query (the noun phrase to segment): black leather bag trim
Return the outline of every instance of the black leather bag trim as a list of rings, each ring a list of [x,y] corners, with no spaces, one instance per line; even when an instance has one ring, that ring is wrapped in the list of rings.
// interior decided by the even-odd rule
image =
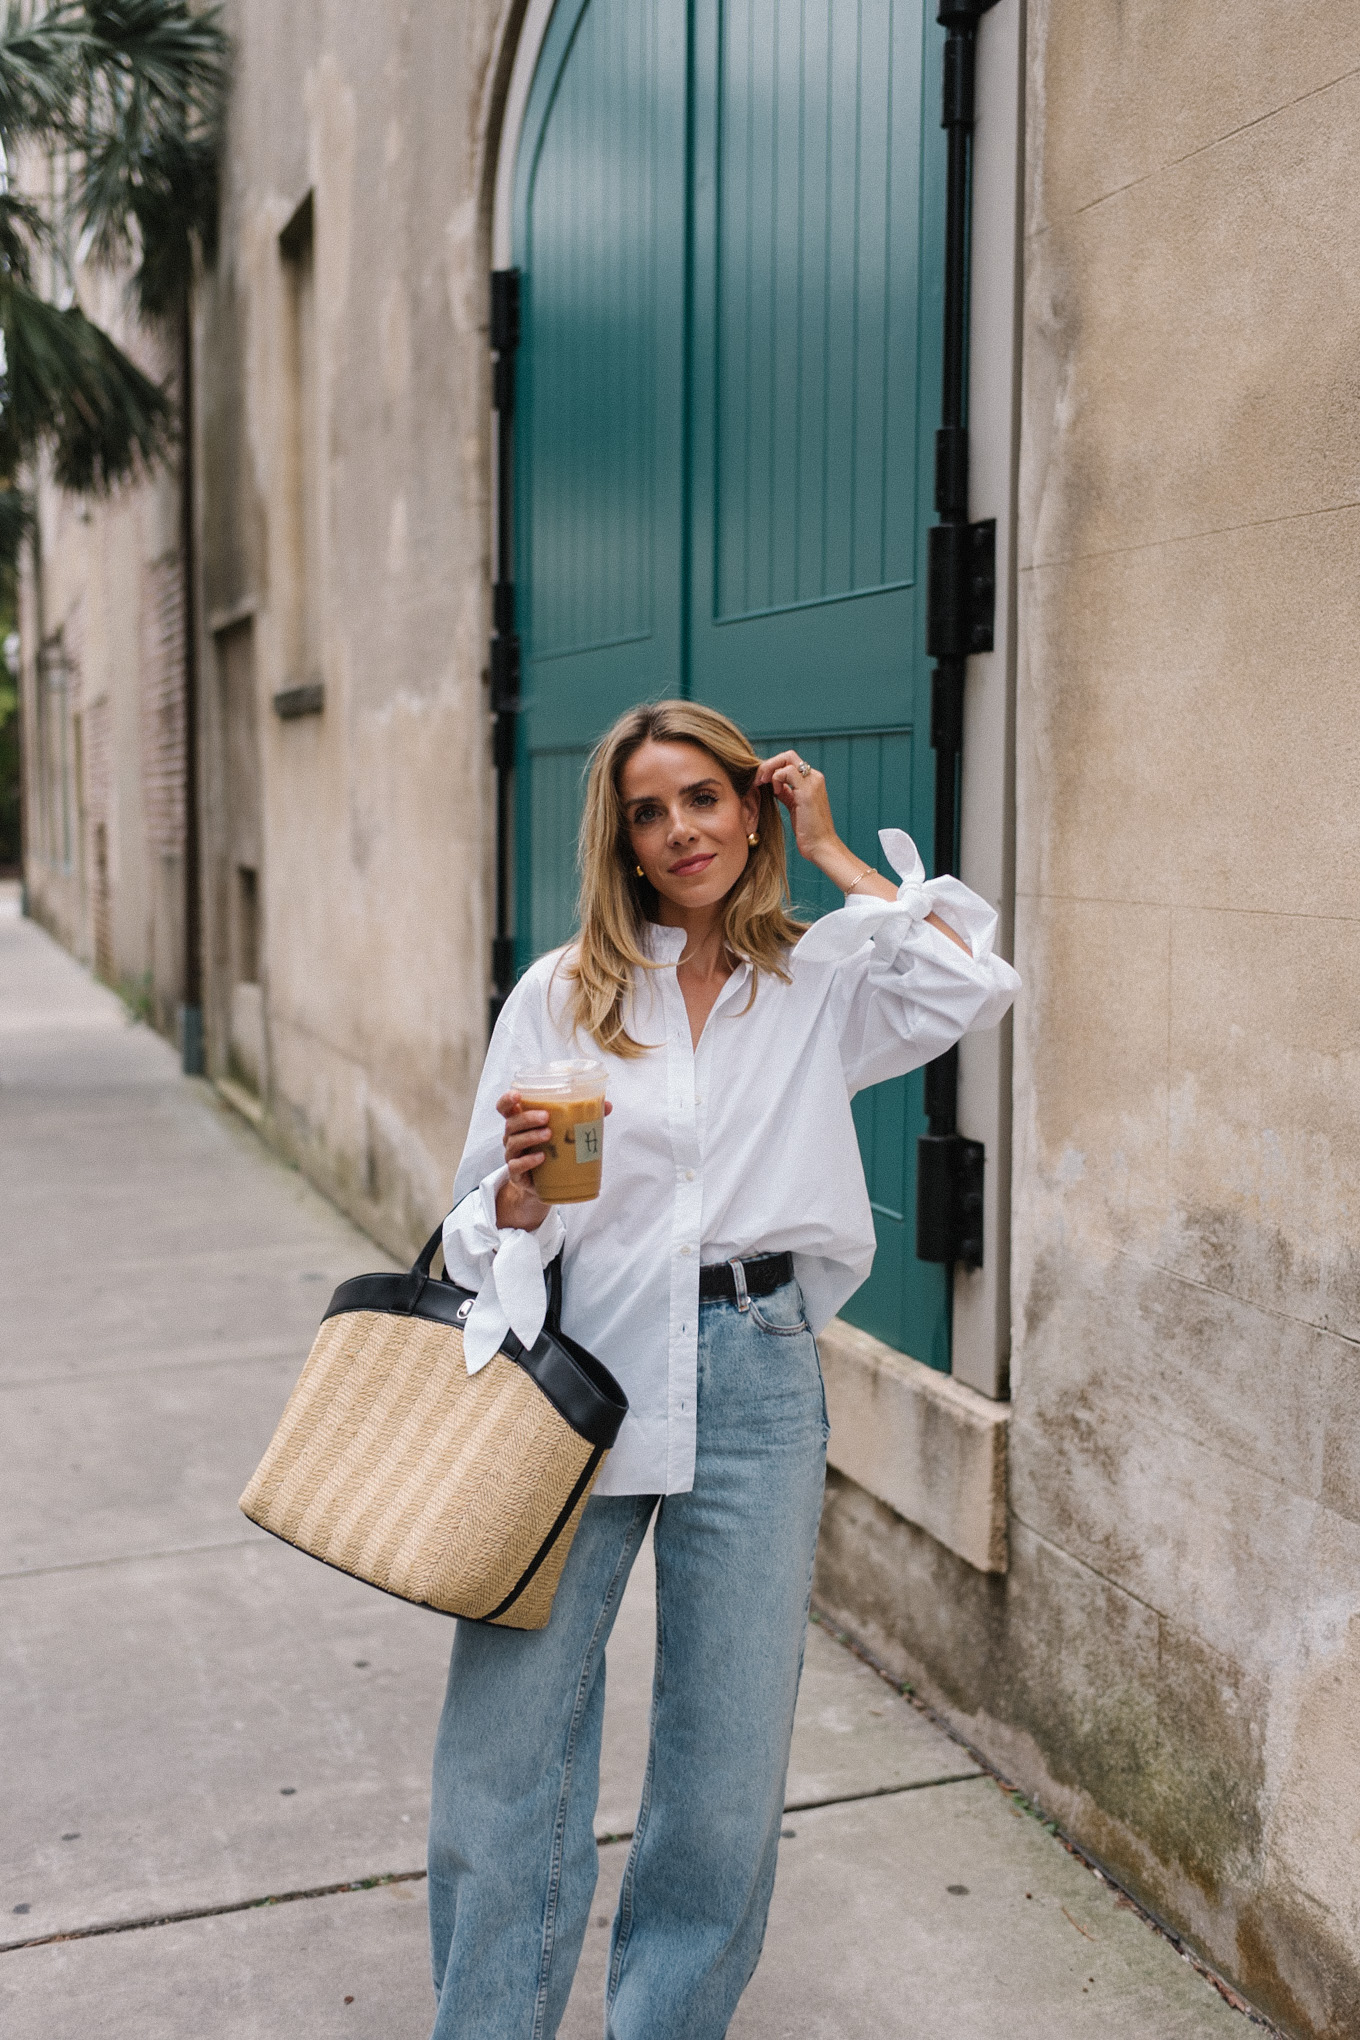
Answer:
[[[510,1593],[485,1616],[477,1619],[489,1623],[504,1615],[523,1594],[551,1552],[593,1476],[603,1456],[604,1448],[596,1446],[536,1554]]]
[[[367,1274],[348,1279],[336,1289],[325,1313],[326,1318],[354,1311],[369,1310],[393,1314],[426,1316],[453,1323],[461,1301],[472,1301],[466,1292],[412,1270],[399,1274]],[[441,1289],[449,1301],[447,1314],[438,1308],[438,1297]],[[436,1292],[431,1307],[421,1308],[426,1291]]]
[[[537,1341],[527,1352],[514,1332],[509,1332],[498,1351],[522,1367],[570,1426],[592,1446],[604,1451],[613,1446],[629,1404],[615,1378],[593,1354],[560,1330],[561,1279],[560,1256],[549,1266],[549,1312]],[[442,1228],[427,1243],[411,1270],[401,1274],[385,1273],[353,1277],[338,1286],[322,1319],[357,1311],[418,1317],[461,1329],[476,1295],[429,1271],[442,1234]]]
[[[629,1407],[625,1395],[610,1372],[589,1352],[560,1331],[553,1332],[546,1323],[536,1342],[527,1353],[513,1332],[508,1333],[499,1350],[525,1370],[573,1429],[591,1445],[607,1451],[613,1444]]]

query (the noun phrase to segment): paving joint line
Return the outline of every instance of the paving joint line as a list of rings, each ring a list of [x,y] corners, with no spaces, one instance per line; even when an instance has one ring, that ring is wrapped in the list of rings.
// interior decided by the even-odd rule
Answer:
[[[183,1547],[164,1547],[132,1552],[111,1554],[103,1557],[0,1572],[0,1584],[113,1566],[199,1555],[248,1547],[267,1542],[263,1532],[253,1535],[248,1534],[212,1543]]]
[[[374,1876],[213,1905],[175,1910],[123,1920],[103,1922],[0,1943],[0,1954],[229,1915],[289,1903],[425,1880],[427,1872],[422,1869],[378,1874]],[[871,1800],[950,1784],[975,1781],[981,1774],[977,1771],[878,1788],[863,1793],[794,1802],[784,1808],[785,1815]],[[633,1829],[596,1836],[597,1848],[632,1839]]]
[[[975,1782],[984,1774],[978,1769],[967,1773],[953,1774],[871,1788],[865,1791],[803,1800],[786,1804],[782,1814],[787,1815],[848,1805],[868,1803],[877,1799],[967,1782]],[[597,1847],[632,1840],[634,1829],[609,1832],[596,1836]]]
[[[856,1637],[814,1606],[808,1618],[872,1670],[881,1680],[974,1759],[980,1770],[1025,1813],[1030,1816],[1098,1880],[1112,1890],[1120,1907],[1136,1914],[1145,1926],[1173,1947],[1182,1960],[1214,1988],[1227,2004],[1274,2040],[1288,2040],[1288,2036],[1255,2006],[1245,1999],[1167,1922],[1149,1909],[1104,1863],[1064,1831],[1055,1818],[1051,1816],[1002,1773],[987,1755],[917,1693],[912,1683],[899,1677]]]
[[[0,1954],[73,1941],[106,1936],[229,1915],[288,1903],[426,1879],[426,1870],[396,1872],[203,1907],[176,1910],[119,1921],[106,1922],[0,1943]]]
[[[219,1354],[203,1350],[132,1362],[127,1365],[33,1376],[13,1376],[0,1381],[0,1395],[53,1388],[72,1390],[109,1382],[125,1382],[151,1376],[195,1377],[214,1368],[261,1366],[287,1361],[300,1365],[299,1355],[306,1337],[275,1349],[256,1353],[245,1349]]]
[[[785,1813],[795,1813],[845,1805],[859,1804],[884,1797],[893,1796],[955,1784],[976,1781],[981,1774],[977,1769],[966,1773],[948,1773],[940,1776],[871,1788],[865,1791],[792,1802],[785,1807]]]

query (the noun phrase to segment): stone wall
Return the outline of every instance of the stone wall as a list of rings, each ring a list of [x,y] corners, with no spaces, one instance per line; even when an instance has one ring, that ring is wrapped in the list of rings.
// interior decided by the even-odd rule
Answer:
[[[489,622],[489,360],[486,331],[491,159],[487,147],[508,70],[507,8],[490,3],[413,10],[390,0],[345,10],[306,0],[282,12],[260,0],[237,0],[229,17],[238,52],[225,180],[222,253],[201,305],[208,1038],[212,1073],[254,1087],[272,1135],[369,1228],[399,1252],[419,1240],[445,1203],[484,1049],[488,986],[489,767],[484,669]],[[322,712],[281,718],[273,698],[302,685],[324,689]],[[229,727],[243,688],[252,696],[255,729],[244,751]],[[242,914],[257,915],[255,981],[242,984]]]
[[[1344,6],[1030,3],[1019,602],[1016,957],[1027,984],[1016,1018],[1010,1570],[1003,1583],[974,1572],[842,1479],[832,1483],[819,1585],[824,1601],[921,1682],[993,1757],[1292,2031],[1342,2040],[1360,2002],[1360,1317],[1360,876],[1354,631],[1359,541],[1360,17]]]

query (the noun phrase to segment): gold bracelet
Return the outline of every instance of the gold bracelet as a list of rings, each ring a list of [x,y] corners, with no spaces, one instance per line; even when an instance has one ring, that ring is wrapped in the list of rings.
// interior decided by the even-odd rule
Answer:
[[[864,878],[873,874],[875,868],[867,863],[855,880],[845,890],[846,898],[862,883]]]

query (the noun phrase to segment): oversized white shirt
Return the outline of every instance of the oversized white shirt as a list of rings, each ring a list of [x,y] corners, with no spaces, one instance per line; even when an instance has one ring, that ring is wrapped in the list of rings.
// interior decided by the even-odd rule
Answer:
[[[647,1053],[625,1060],[571,1033],[562,949],[535,962],[506,1001],[490,1043],[443,1236],[451,1279],[479,1293],[464,1336],[470,1371],[486,1364],[511,1326],[526,1345],[538,1336],[546,1310],[542,1270],[563,1246],[563,1328],[612,1370],[630,1408],[594,1491],[601,1494],[680,1493],[693,1487],[700,1265],[790,1249],[814,1332],[820,1330],[866,1279],[876,1239],[850,1103],[856,1092],[930,1062],[969,1030],[997,1024],[1020,986],[1015,970],[992,952],[998,923],[992,908],[954,877],[922,883],[923,868],[909,836],[885,829],[880,840],[903,881],[895,902],[851,894],[845,907],[817,922],[789,954],[789,982],[760,973],[751,1004],[751,968],[741,962],[724,985],[695,1048],[676,970],[684,931],[652,924],[647,939],[654,965],[632,991],[626,1026]],[[583,1054],[603,1059],[613,1111],[605,1127],[601,1193],[594,1201],[554,1208],[534,1234],[496,1227],[495,1196],[504,1179],[503,1123],[494,1106],[520,1068]],[[970,943],[970,955],[924,921],[934,911]]]

